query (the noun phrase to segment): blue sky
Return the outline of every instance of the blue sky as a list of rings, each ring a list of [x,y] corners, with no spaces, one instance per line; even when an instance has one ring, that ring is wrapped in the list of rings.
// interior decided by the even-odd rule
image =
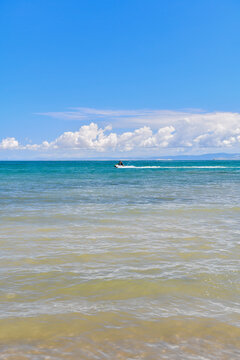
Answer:
[[[1,74],[0,93],[1,97],[0,118],[0,158],[53,158],[84,157],[126,154],[154,155],[186,153],[223,152],[240,152],[240,70],[240,2],[236,0],[170,0],[93,0],[89,1],[73,0],[0,0],[0,47],[1,51],[0,64]]]

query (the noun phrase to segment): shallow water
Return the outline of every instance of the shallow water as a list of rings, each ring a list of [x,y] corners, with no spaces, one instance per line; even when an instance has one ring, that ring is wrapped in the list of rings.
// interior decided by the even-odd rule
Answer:
[[[240,359],[240,288],[239,276],[240,222],[240,161],[169,161],[139,162],[127,162],[128,168],[115,169],[112,162],[0,162],[0,344],[0,359],[152,359]]]

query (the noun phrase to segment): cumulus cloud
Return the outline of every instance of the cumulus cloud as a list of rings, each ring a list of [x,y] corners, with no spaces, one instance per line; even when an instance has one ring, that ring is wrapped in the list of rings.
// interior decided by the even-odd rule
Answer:
[[[54,141],[48,144],[49,148],[59,149],[63,148],[74,149],[87,149],[99,151],[103,151],[109,148],[115,148],[117,144],[117,136],[114,132],[107,135],[106,136],[105,132],[111,130],[110,126],[105,127],[104,129],[98,127],[98,125],[94,123],[89,124],[91,125],[85,125],[80,127],[79,131],[73,132],[66,132],[64,133]]]
[[[65,132],[57,138],[51,142],[45,141],[41,144],[33,144],[20,145],[15,138],[11,138],[3,139],[1,143],[0,148],[6,150],[16,149],[23,150],[80,150],[78,149],[87,150],[93,150],[99,152],[103,152],[109,150],[129,151],[141,148],[160,148],[167,147],[172,139],[174,138],[174,127],[172,126],[160,128],[157,132],[153,133],[150,127],[146,126],[142,127],[131,132],[123,132],[121,135],[110,131],[112,130],[111,125],[101,129],[96,123],[90,123],[90,125],[82,125],[79,130],[74,132]]]
[[[17,140],[13,137],[9,137],[4,139],[3,139],[0,144],[0,149],[6,150],[10,150],[17,149],[19,148],[19,144]]]
[[[174,136],[173,134],[175,130],[174,126],[165,127],[161,128],[154,134],[150,127],[146,126],[138,129],[132,132],[126,132],[122,134],[118,137],[118,146],[120,150],[127,151],[133,150],[135,148],[156,148],[167,147]]]
[[[179,112],[175,111],[149,110],[102,110],[83,108],[64,114],[70,118],[72,116],[82,116],[82,119],[88,120],[94,116],[96,121],[80,126],[79,130],[74,132],[70,131],[65,132],[56,139],[51,141],[47,140],[40,144],[30,144],[20,145],[16,139],[11,137],[3,139],[0,145],[0,150],[21,150],[54,152],[84,150],[84,151],[107,152],[115,151],[122,152],[136,151],[140,149],[151,150],[171,149],[196,152],[194,151],[213,149],[220,150],[229,149],[233,151],[240,151],[240,113],[216,112],[210,113],[183,111]],[[131,131],[125,131],[116,126],[116,121],[120,118],[122,124],[127,124]],[[113,130],[111,125],[103,126],[102,118],[106,123],[113,122]],[[60,117],[59,113],[47,113]]]
[[[154,134],[150,127],[145,126],[141,128],[137,129],[132,132],[125,132],[119,135],[114,132],[109,132],[113,129],[109,126],[101,129],[96,123],[92,123],[89,125],[83,125],[78,131],[72,132],[65,132],[52,142],[45,141],[42,145],[34,145],[49,150],[53,149],[58,150],[65,149],[76,150],[80,149],[85,150],[93,150],[101,152],[109,150],[129,151],[138,148],[143,148],[166,147],[173,136],[174,127],[166,127],[160,129]],[[27,145],[23,148],[28,149],[30,145]],[[33,148],[34,144],[30,146]]]

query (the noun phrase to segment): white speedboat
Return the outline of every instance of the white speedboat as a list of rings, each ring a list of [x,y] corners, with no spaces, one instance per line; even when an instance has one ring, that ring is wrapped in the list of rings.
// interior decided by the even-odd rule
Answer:
[[[115,166],[114,164],[115,168],[123,168],[125,166],[123,165],[116,164]]]

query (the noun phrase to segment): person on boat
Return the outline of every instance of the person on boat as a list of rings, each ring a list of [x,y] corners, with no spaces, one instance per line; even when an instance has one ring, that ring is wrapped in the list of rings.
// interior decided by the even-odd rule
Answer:
[[[118,162],[119,167],[120,166],[124,166],[124,165],[121,160]]]

